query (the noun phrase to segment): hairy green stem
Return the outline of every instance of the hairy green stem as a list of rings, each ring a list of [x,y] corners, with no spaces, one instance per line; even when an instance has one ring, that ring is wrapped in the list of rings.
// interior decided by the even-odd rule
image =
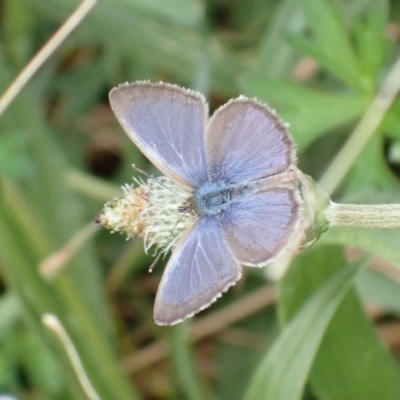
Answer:
[[[400,227],[400,204],[378,204],[368,205],[346,204],[339,204],[331,202],[330,206],[324,212],[330,226],[350,226],[368,228],[396,228]]]

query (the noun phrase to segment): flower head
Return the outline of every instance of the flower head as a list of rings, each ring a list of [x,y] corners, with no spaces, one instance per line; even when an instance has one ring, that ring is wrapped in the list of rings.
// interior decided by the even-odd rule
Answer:
[[[181,209],[192,195],[165,177],[158,178],[150,178],[146,181],[136,180],[135,185],[126,185],[122,187],[124,192],[123,196],[114,199],[107,203],[97,217],[96,222],[114,232],[121,232],[127,234],[128,238],[137,235],[143,237],[146,251],[154,245],[163,252],[167,252],[175,246],[180,235],[190,224],[194,217]]]

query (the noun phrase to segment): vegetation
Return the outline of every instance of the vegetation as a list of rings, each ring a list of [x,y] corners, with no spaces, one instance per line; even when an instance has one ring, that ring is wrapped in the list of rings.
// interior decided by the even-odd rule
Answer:
[[[166,260],[159,262],[152,274],[147,274],[153,253],[145,254],[141,238],[127,241],[122,236],[94,228],[94,218],[108,200],[123,193],[120,187],[139,175],[132,163],[157,176],[157,171],[123,133],[108,105],[108,91],[121,82],[138,80],[167,81],[202,91],[209,99],[212,110],[240,93],[269,103],[289,125],[298,147],[300,168],[321,184],[337,203],[379,204],[400,202],[400,99],[395,97],[400,85],[400,46],[399,1],[376,0],[209,0],[101,0],[23,89],[0,119],[0,394],[11,394],[20,399],[143,399],[398,400],[400,396],[399,343],[400,315],[400,229],[329,228],[316,243],[302,251],[292,262],[286,275],[276,284],[267,280],[265,269],[246,268],[243,279],[210,308],[190,320],[173,327],[156,327],[152,315],[154,298]],[[23,68],[80,3],[76,0],[1,0],[0,93],[4,92]]]

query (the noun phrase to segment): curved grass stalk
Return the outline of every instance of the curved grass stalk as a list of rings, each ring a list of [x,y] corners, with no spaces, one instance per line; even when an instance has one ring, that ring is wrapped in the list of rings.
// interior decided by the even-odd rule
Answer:
[[[0,117],[23,88],[44,63],[65,40],[81,22],[91,10],[97,2],[97,0],[83,0],[81,4],[76,9],[59,29],[36,55],[32,59],[26,66],[12,83],[0,99]]]
[[[58,318],[53,314],[48,314],[42,315],[42,321],[45,326],[49,329],[54,332],[64,348],[73,367],[77,377],[83,389],[87,396],[91,400],[101,400],[101,399],[92,385],[89,378],[86,373],[77,351],[71,339],[63,326]]]

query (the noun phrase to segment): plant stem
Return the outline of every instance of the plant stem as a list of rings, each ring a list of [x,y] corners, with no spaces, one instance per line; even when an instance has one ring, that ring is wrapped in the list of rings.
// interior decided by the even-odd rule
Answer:
[[[367,228],[395,228],[400,227],[400,204],[378,204],[368,205],[346,204],[339,204],[331,202],[329,207],[325,210],[325,214],[330,226],[351,226]]]
[[[53,314],[47,313],[42,316],[42,321],[44,325],[55,333],[62,344],[68,356],[76,374],[79,381],[83,389],[87,396],[91,400],[100,400],[100,398],[96,391],[92,385],[88,376],[87,375],[78,353],[70,337],[58,318]]]
[[[324,189],[330,194],[332,194],[350,169],[359,156],[373,134],[377,130],[390,106],[393,102],[400,88],[400,57],[399,57],[388,74],[379,92],[347,141],[335,158],[329,168],[319,182]]]

